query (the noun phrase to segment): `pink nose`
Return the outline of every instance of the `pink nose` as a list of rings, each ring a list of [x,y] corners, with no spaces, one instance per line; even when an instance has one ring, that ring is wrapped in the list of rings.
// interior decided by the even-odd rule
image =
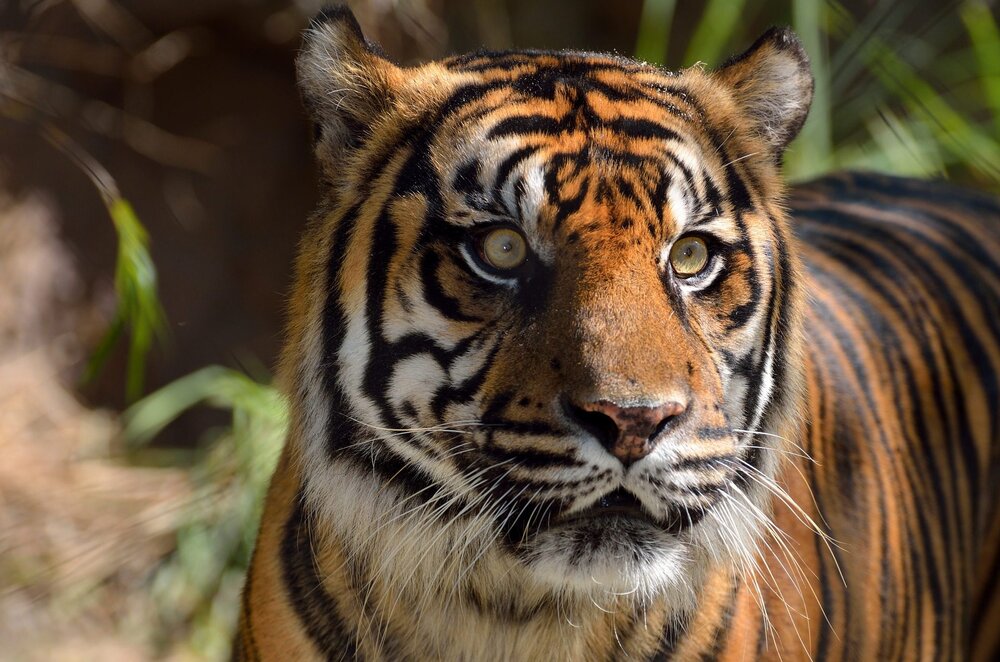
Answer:
[[[600,400],[589,403],[568,403],[567,411],[574,420],[597,437],[608,450],[626,466],[650,454],[656,445],[658,434],[667,423],[685,411],[687,405],[676,402],[669,402],[655,406],[622,407],[607,400]]]

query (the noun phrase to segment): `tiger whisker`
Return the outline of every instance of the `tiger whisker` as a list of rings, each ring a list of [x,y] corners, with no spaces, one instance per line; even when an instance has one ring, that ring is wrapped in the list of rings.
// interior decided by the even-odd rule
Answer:
[[[395,592],[395,597],[389,611],[393,611],[403,596],[416,574],[420,569],[424,560],[440,539],[449,532],[452,527],[466,513],[480,504],[485,498],[485,494],[480,494],[464,506],[462,510],[453,518],[445,522],[435,536],[428,540],[408,575],[402,581]],[[425,518],[425,525],[420,528],[424,530],[433,523],[437,522],[440,515],[458,501],[453,499]],[[415,536],[418,540],[421,536]],[[418,603],[423,599],[419,598]]]
[[[741,445],[739,449],[753,449],[779,453],[779,454],[790,457],[797,457],[815,463],[815,460],[807,455],[802,454],[797,452],[773,446]]]
[[[419,512],[435,505],[440,501],[446,501],[434,512],[446,510],[462,496],[458,494],[443,493],[443,494],[433,496],[430,500],[394,517],[390,520],[380,525],[366,540],[363,546],[358,547],[364,549],[382,529],[394,522],[416,513],[418,517],[417,528],[425,528],[430,525],[433,520],[433,515],[429,516],[425,513],[422,518]],[[480,477],[491,467],[485,467],[468,478],[472,482],[468,489],[474,489],[485,481]],[[363,602],[363,606],[367,603],[377,577],[373,577],[369,582],[369,588]],[[437,486],[432,484],[411,495],[399,502],[401,504],[429,489]],[[395,549],[389,552],[388,557],[393,558],[405,542],[405,538]],[[400,473],[398,472],[390,479],[389,484]]]
[[[787,437],[773,433],[764,431],[732,428],[731,432],[739,434],[756,435],[768,437],[777,439],[795,448],[805,458],[815,463],[817,463],[808,452],[799,444]]]
[[[458,494],[446,494],[437,499],[443,502],[435,507],[431,512],[416,513],[418,520],[413,528],[418,531],[423,531],[437,521],[440,514],[446,511],[462,497]],[[409,541],[404,536],[399,543],[382,558],[382,566],[394,566],[397,555]],[[368,589],[362,604],[362,612],[363,612],[380,577],[376,574],[368,580]],[[388,622],[375,643],[380,644],[387,632]],[[382,598],[374,607],[376,612],[380,611],[386,598]],[[447,531],[453,521],[443,523],[441,534]],[[425,547],[425,554],[433,547],[433,539]],[[473,481],[474,486],[482,484],[485,480]],[[405,585],[400,587],[400,591],[405,590]],[[400,593],[393,605],[397,604]],[[420,566],[414,565],[414,571]],[[363,634],[368,635],[369,630]],[[430,505],[430,502],[422,506]],[[415,540],[420,538],[416,535]]]
[[[471,510],[475,508],[487,498],[486,492],[477,495],[468,503],[452,518],[444,523],[439,532],[428,541],[419,557],[412,565],[412,569],[400,585],[390,610],[394,609],[425,559],[435,545],[449,530],[452,526]],[[429,525],[438,521],[439,516],[448,510],[453,503],[457,502],[458,496],[433,512],[425,516],[425,524],[420,530],[426,529]],[[480,473],[484,473],[498,465],[494,465],[490,467],[484,467]],[[414,537],[418,539],[422,536],[422,532],[416,532]],[[516,463],[506,471],[511,471],[517,467]],[[503,464],[514,460],[511,459],[498,464]],[[397,551],[402,548],[402,543],[397,547]],[[485,483],[485,478],[480,480]]]
[[[401,433],[418,432],[430,432],[439,431],[445,428],[456,426],[473,427],[496,427],[496,424],[484,423],[477,419],[460,420],[443,422],[432,426],[420,427],[394,428],[379,426],[345,414],[340,415],[367,428],[383,432]]]
[[[752,152],[736,158],[729,161],[722,166],[723,169],[733,164],[738,162],[752,157],[760,153],[758,152]]]
[[[722,537],[730,554],[741,574],[752,588],[751,593],[760,610],[765,632],[771,634],[777,644],[777,634],[769,613],[758,578],[760,577],[759,561],[755,551],[751,554],[740,544],[733,544],[732,533],[723,533]],[[729,499],[721,504],[719,516],[721,520],[728,520],[729,526],[722,528],[719,533],[738,530],[737,522],[746,521],[746,517],[732,512],[730,508],[738,512],[743,510],[742,504],[734,499]]]
[[[832,545],[844,550],[843,544],[836,540],[822,529],[815,521],[795,500],[768,475],[741,459],[737,459],[741,466],[747,470],[755,482],[767,490],[789,508],[799,521],[822,539],[828,546]]]
[[[782,550],[782,554],[789,563],[793,565],[799,580],[805,580],[811,594],[818,605],[823,616],[828,625],[833,629],[832,624],[823,606],[822,601],[811,584],[806,577],[802,566],[805,562],[800,555],[789,548],[783,539],[784,538],[791,540],[787,533],[778,528],[772,519],[766,516],[755,506],[747,495],[740,489],[733,487],[736,491],[747,503],[751,507],[750,514],[763,523],[765,527]],[[785,571],[791,579],[791,575],[789,570],[774,553],[769,544],[766,540],[761,540],[761,542],[771,551],[772,555]],[[757,484],[769,491],[772,490],[770,486],[763,482],[756,475],[750,475],[751,479]],[[795,581],[796,590],[798,591],[800,599],[805,600],[798,585],[798,581]],[[813,577],[818,579],[818,575],[809,567],[810,573]],[[797,630],[795,635],[799,636]],[[762,473],[761,477],[766,477]],[[786,609],[788,609],[787,602]]]
[[[445,604],[449,604],[457,593],[462,581],[472,569],[478,561],[490,548],[496,537],[496,533],[488,537],[484,536],[479,548],[475,555],[458,574]],[[516,486],[511,486],[496,502],[488,511],[481,515],[488,522],[493,520],[497,514],[509,508],[509,504],[505,504],[504,500]],[[526,482],[518,494],[513,497],[514,502],[519,498],[529,486]],[[487,523],[481,530],[489,526]],[[476,523],[474,521],[469,527]],[[502,526],[497,529],[502,530]]]

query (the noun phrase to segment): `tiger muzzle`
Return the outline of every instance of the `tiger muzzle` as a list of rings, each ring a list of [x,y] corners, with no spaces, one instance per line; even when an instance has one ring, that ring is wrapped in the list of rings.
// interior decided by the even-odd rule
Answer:
[[[653,406],[621,406],[606,399],[593,402],[575,403],[567,400],[565,407],[568,416],[598,439],[606,449],[627,467],[651,453],[654,449],[662,432],[679,418],[687,409],[686,404],[678,402],[668,402]]]

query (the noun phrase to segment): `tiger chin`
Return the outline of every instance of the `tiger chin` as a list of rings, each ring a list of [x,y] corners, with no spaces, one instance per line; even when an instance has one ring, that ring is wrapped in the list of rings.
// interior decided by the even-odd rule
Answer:
[[[894,200],[916,200],[974,239],[958,247],[996,276],[997,200],[952,189],[912,189],[906,181],[848,176],[788,192],[779,178],[782,153],[804,122],[814,90],[807,55],[790,30],[773,29],[719,69],[672,72],[619,56],[569,51],[481,52],[402,69],[367,41],[349,9],[324,11],[307,31],[297,65],[300,89],[315,128],[323,198],[301,244],[279,377],[291,406],[291,432],[271,485],[245,589],[234,653],[237,659],[522,660],[796,658],[856,659],[961,652],[992,650],[997,638],[970,637],[966,621],[928,637],[884,625],[875,614],[912,623],[954,618],[946,603],[993,605],[972,586],[936,587],[935,599],[921,601],[913,566],[883,550],[905,543],[922,483],[905,483],[896,504],[882,479],[924,460],[908,430],[938,430],[940,412],[910,405],[940,376],[933,365],[904,384],[865,373],[864,360],[891,372],[893,360],[867,356],[880,315],[910,308],[945,325],[968,313],[987,369],[996,369],[997,339],[967,304],[950,318],[935,307],[934,230],[916,232],[924,265],[905,302],[882,307],[879,295],[864,292],[864,270],[847,249]],[[996,547],[996,507],[977,511],[983,538],[958,540],[943,514],[911,548]],[[996,418],[981,408],[985,391],[970,395],[974,454],[996,458]],[[946,493],[942,509],[990,502],[983,483]],[[888,278],[908,278],[913,267],[887,256],[880,265]],[[954,336],[901,342],[956,352]],[[873,558],[882,563],[881,591],[865,592]],[[976,294],[987,306],[997,287],[995,279]],[[989,568],[994,551],[961,567]],[[968,374],[970,391],[986,378],[982,371]],[[955,452],[942,436],[939,459]]]

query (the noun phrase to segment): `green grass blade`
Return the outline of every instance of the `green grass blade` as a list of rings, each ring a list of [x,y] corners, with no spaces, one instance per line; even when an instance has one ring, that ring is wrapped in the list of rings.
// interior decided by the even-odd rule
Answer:
[[[124,332],[125,322],[121,315],[116,313],[109,327],[100,340],[97,346],[91,353],[81,378],[83,384],[91,383],[98,376]]]
[[[127,410],[123,417],[125,439],[134,445],[141,445],[149,442],[183,412],[200,403],[205,403],[218,408],[231,409],[234,413],[234,425],[238,427],[243,413],[250,413],[252,420],[248,424],[264,423],[278,427],[284,426],[286,421],[286,410],[282,398],[274,387],[254,381],[242,373],[219,366],[208,366],[176,380],[138,401]]]
[[[824,26],[824,6],[820,0],[792,0],[794,28],[810,58],[815,84],[813,100],[808,118],[786,159],[785,172],[790,179],[800,179],[813,177],[829,170],[833,151],[833,141],[831,121],[832,113],[830,89],[829,61]]]
[[[745,0],[709,0],[702,16],[688,45],[683,63],[684,66],[689,66],[697,62],[704,62],[712,66],[717,66],[734,35],[745,5]]]
[[[128,331],[129,341],[126,375],[126,399],[132,403],[142,394],[145,376],[146,360],[156,338],[162,336],[166,327],[166,318],[158,298],[156,269],[149,252],[148,235],[128,201],[120,196],[104,200],[116,231],[118,242],[114,282],[117,299],[117,308],[114,320],[91,356],[81,381],[86,385],[98,377],[118,340]]]
[[[1000,140],[980,128],[952,106],[935,88],[898,57],[891,47],[879,43],[873,55],[872,68],[883,84],[903,101],[911,115],[924,118],[932,128],[939,143],[979,176],[993,185],[1000,183]]]
[[[82,379],[85,384],[95,379],[103,368],[114,346],[127,329],[130,335],[126,384],[126,397],[132,402],[141,394],[145,372],[145,360],[155,338],[162,335],[166,326],[165,317],[156,292],[156,270],[149,253],[148,236],[130,204],[120,193],[115,180],[105,168],[65,132],[49,122],[41,121],[39,127],[41,136],[63,154],[89,178],[99,193],[113,223],[118,237],[118,247],[115,271],[115,287],[118,300],[114,320],[89,360]]]
[[[838,98],[848,92],[849,86],[865,73],[866,61],[861,55],[869,39],[880,34],[893,33],[908,17],[913,7],[892,0],[880,0],[870,12],[866,12],[859,23],[841,3],[829,0],[827,4],[825,25],[829,34],[839,38],[839,45],[831,55],[829,64],[830,88],[833,95]]]
[[[677,0],[644,0],[635,51],[636,58],[648,62],[656,64],[664,64],[668,45],[673,16]]]
[[[123,415],[124,429],[124,437],[130,444],[141,445],[149,442],[182,413],[200,402],[208,399],[218,392],[218,388],[228,373],[227,369],[217,366],[209,366],[170,383],[132,405]]]
[[[991,112],[997,135],[1000,135],[1000,30],[990,8],[985,2],[974,0],[966,3],[962,8],[961,15],[972,42],[979,68],[979,78]]]
[[[146,232],[128,201],[121,197],[110,201],[108,208],[118,236],[118,248],[115,279],[119,310],[130,331],[126,388],[126,395],[129,401],[135,401],[142,393],[145,371],[145,360],[156,336],[162,335],[165,325],[165,316],[158,299],[156,270],[149,252],[149,240]]]

